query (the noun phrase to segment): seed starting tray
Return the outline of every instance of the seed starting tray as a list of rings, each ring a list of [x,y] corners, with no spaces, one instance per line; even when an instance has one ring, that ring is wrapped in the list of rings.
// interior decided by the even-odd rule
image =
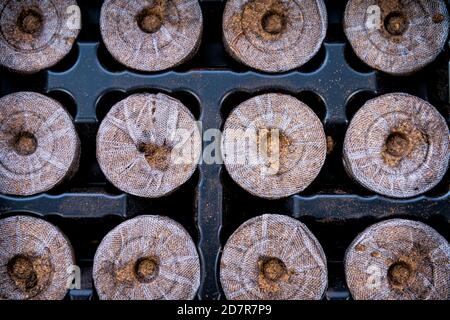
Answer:
[[[337,300],[351,298],[346,284],[343,263],[344,252],[356,236],[371,224],[390,218],[398,217],[422,221],[434,228],[448,240],[450,236],[450,207],[449,172],[437,187],[421,196],[404,200],[396,200],[377,195],[359,186],[346,174],[341,158],[343,141],[349,121],[355,113],[368,99],[390,92],[407,92],[425,99],[435,106],[449,122],[449,47],[428,67],[412,76],[394,77],[376,71],[368,67],[356,57],[344,35],[342,21],[346,0],[326,0],[329,23],[327,37],[319,53],[309,62],[297,70],[277,75],[256,72],[236,62],[228,56],[222,43],[222,17],[225,0],[201,0],[204,23],[204,33],[200,50],[191,61],[170,71],[155,73],[138,73],[123,66],[114,60],[102,43],[99,26],[101,0],[77,0],[82,10],[83,25],[79,38],[70,54],[55,67],[34,75],[22,76],[0,69],[0,96],[19,91],[33,91],[43,93],[61,102],[73,116],[81,142],[81,159],[79,171],[72,180],[46,193],[31,197],[0,196],[0,218],[18,214],[27,214],[41,217],[62,229],[73,245],[77,261],[82,270],[82,290],[70,290],[66,299],[98,299],[92,281],[92,262],[99,243],[110,230],[127,219],[146,214],[167,216],[179,222],[188,230],[197,246],[201,262],[201,282],[197,299],[225,299],[219,277],[219,266],[222,249],[230,235],[246,220],[265,213],[284,214],[300,220],[308,226],[322,245],[328,260],[329,284],[325,299]],[[335,143],[318,178],[303,193],[279,200],[265,200],[250,195],[233,182],[222,164],[200,163],[193,177],[174,193],[160,199],[143,199],[123,193],[108,182],[100,169],[96,159],[96,135],[100,122],[115,103],[135,92],[164,92],[181,100],[201,123],[204,132],[209,129],[221,129],[231,110],[246,99],[266,92],[279,92],[291,94],[310,106],[323,122],[326,133]],[[215,141],[204,136],[204,148]]]

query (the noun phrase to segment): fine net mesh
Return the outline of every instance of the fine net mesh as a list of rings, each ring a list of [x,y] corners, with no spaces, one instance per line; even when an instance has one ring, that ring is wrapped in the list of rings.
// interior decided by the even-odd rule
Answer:
[[[448,167],[449,157],[449,130],[445,120],[437,110],[427,102],[419,98],[404,93],[395,93],[381,96],[367,102],[356,114],[352,120],[347,132],[344,144],[344,163],[348,172],[355,180],[368,189],[387,196],[401,198],[412,197],[423,193],[431,189],[439,183],[445,174]]]
[[[201,146],[200,131],[191,112],[179,101],[164,94],[135,94],[116,104],[107,115],[100,127],[97,138],[97,158],[102,170],[108,179],[118,188],[128,193],[143,197],[153,198],[165,195],[173,191],[189,179],[195,171],[201,152]]]
[[[345,260],[345,267],[347,283],[354,299],[361,300],[448,300],[450,296],[450,247],[447,241],[432,228],[420,222],[398,219],[393,219],[376,224],[370,227],[357,237],[347,250]]]
[[[325,37],[327,28],[327,17],[326,8],[322,0],[305,0],[301,1],[281,0],[227,0],[223,20],[223,31],[225,47],[234,58],[247,65],[256,69],[268,72],[281,72],[297,68],[310,60],[319,50]]]
[[[316,300],[321,299],[327,287],[327,274],[326,257],[318,241],[305,225],[296,220],[286,216],[266,214],[249,220],[239,227],[227,241],[221,260],[220,271],[220,277],[225,296],[230,300]],[[273,261],[279,264],[274,265]]]
[[[24,216],[16,216],[0,220],[0,299],[17,300],[31,299],[36,300],[59,300],[64,298],[71,282],[72,267],[75,263],[73,251],[69,242],[58,228],[42,220]]]
[[[10,69],[23,73],[33,73],[54,65],[69,53],[80,31],[77,21],[79,12],[76,8],[77,2],[73,0],[24,0],[20,1],[1,1],[0,6],[0,24],[1,28],[0,39],[0,64]]]
[[[444,47],[448,34],[450,20],[444,0],[436,0],[432,1],[426,0],[405,1],[395,0],[350,0],[347,4],[344,20],[344,30],[356,54],[367,64],[377,69],[394,74],[409,74],[422,68],[434,60]],[[390,30],[396,27],[400,29]]]
[[[99,247],[95,256],[93,273],[95,285],[100,298],[106,300],[185,300],[194,298],[200,283],[200,264],[195,245],[187,232],[180,224],[166,217],[154,216],[140,216],[119,225],[105,237]],[[144,268],[147,262],[147,269]]]
[[[149,0],[145,1],[137,0],[106,0],[102,6],[100,23],[102,36],[107,49],[118,61],[131,68],[143,71],[155,71],[167,69],[180,64],[192,57],[196,52],[201,42],[203,20],[200,6],[197,0]]]
[[[80,142],[71,118],[65,109],[56,101],[43,95],[31,92],[20,92],[3,97],[0,101],[0,144],[1,148],[0,161],[0,193],[27,196],[47,191],[71,176],[78,168],[80,149]]]
[[[285,197],[303,191],[318,175],[325,161],[326,155],[326,138],[323,126],[319,118],[308,106],[292,96],[281,94],[265,94],[247,100],[234,109],[225,123],[222,144],[222,154],[228,172],[235,182],[252,194],[260,197],[272,199]],[[268,130],[278,132],[278,136],[269,137],[263,134],[264,130]],[[278,147],[273,154],[269,154],[271,147],[277,145],[271,142],[277,142]],[[261,137],[267,137],[267,145],[262,144]]]

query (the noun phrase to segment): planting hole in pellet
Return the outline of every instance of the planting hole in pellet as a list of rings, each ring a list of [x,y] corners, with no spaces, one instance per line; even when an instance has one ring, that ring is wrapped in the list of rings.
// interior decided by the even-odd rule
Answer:
[[[391,265],[388,270],[388,279],[391,285],[396,286],[404,286],[408,283],[412,273],[410,266],[407,263],[399,261]]]
[[[161,146],[156,145],[151,143],[141,143],[138,147],[139,151],[144,154],[147,161],[150,166],[159,170],[164,171],[168,169],[170,162],[171,148],[165,145]]]
[[[163,23],[163,20],[160,14],[156,12],[153,8],[146,8],[140,12],[137,16],[136,18],[140,29],[146,33],[152,34],[153,33],[157,32],[161,27]]]
[[[159,269],[159,264],[157,260],[157,259],[150,257],[144,257],[146,258],[142,258],[138,259],[134,267],[134,271],[137,278],[139,282],[144,283],[150,282],[151,281],[157,276]]]
[[[264,30],[265,31],[269,33],[274,35],[279,34],[282,32],[285,26],[285,19],[284,15],[277,13],[279,12],[272,11],[268,11],[263,17],[261,23]]]
[[[34,134],[27,132],[21,132],[15,136],[13,140],[13,149],[20,155],[25,156],[33,154],[36,151],[38,143],[36,138]]]
[[[17,24],[20,30],[25,33],[32,35],[40,33],[43,27],[43,18],[42,14],[38,11],[34,9],[24,9],[19,15],[17,20]]]
[[[23,283],[26,290],[30,290],[36,287],[38,281],[37,279],[37,275],[34,269],[32,260],[24,255],[16,255],[8,262],[7,269],[8,274],[13,281],[17,283]]]

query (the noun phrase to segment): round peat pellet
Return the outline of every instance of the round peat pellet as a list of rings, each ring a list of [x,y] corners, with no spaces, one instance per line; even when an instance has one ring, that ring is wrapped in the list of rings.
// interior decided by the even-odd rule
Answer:
[[[305,104],[292,96],[274,93],[257,96],[244,102],[233,110],[225,123],[222,142],[222,155],[227,171],[236,183],[251,194],[262,198],[275,199],[286,197],[302,191],[313,182],[319,173],[325,161],[327,150],[327,144],[323,125],[315,113]]]
[[[19,92],[2,97],[0,101],[0,193],[22,196],[27,196],[48,191],[62,182],[72,177],[78,168],[80,153],[80,142],[71,117],[60,103],[46,96],[32,92]]]
[[[403,1],[395,0],[348,0],[344,20],[344,30],[357,56],[368,65],[376,69],[395,75],[403,75],[415,72],[432,62],[443,49],[447,40],[450,20],[444,0],[436,0],[432,1],[426,0]]]
[[[327,13],[323,0],[288,1],[284,0],[227,0],[223,20],[223,36],[226,49],[233,58],[250,67],[267,72],[282,72],[298,68],[307,62],[319,51],[327,31]]]
[[[200,266],[199,257],[192,239],[186,230],[178,223],[166,217],[156,216],[141,216],[122,223],[110,232],[102,241],[95,255],[93,271],[94,282],[100,299],[105,300],[186,300],[195,298],[200,282]]]
[[[226,298],[230,300],[318,300],[322,298],[327,287],[327,265],[325,255],[318,241],[305,225],[295,219],[280,215],[266,214],[249,220],[239,227],[233,234],[227,242],[222,255],[220,267],[220,278]]]
[[[201,9],[197,0],[179,0],[175,1],[161,0],[146,1],[142,0],[106,0],[103,4],[101,12],[100,27],[103,40],[108,50],[116,60],[130,68],[148,72],[164,70],[181,64],[190,59],[197,51],[200,45],[202,35],[203,21]]]
[[[347,250],[345,258],[345,268],[347,284],[355,300],[450,300],[450,247],[447,241],[432,228],[420,222],[398,219],[393,219],[376,224],[368,228],[356,238]]]
[[[97,138],[97,158],[102,170],[110,182],[123,191],[140,197],[155,198],[169,194],[187,181],[194,173],[201,154],[201,141],[199,128],[193,115],[180,101],[164,94],[134,94],[114,105],[101,124]]]
[[[449,160],[449,130],[445,120],[439,112],[429,103],[417,97],[402,93],[394,93],[381,96],[368,101],[356,114],[352,120],[345,137],[343,158],[345,167],[350,176],[364,187],[377,193],[391,197],[402,198],[417,196],[435,187],[442,179],[447,171]]]
[[[0,65],[17,72],[28,74],[37,72],[55,65],[69,53],[80,31],[77,1],[73,0],[23,0],[21,1],[1,1],[0,6]]]
[[[70,243],[58,228],[40,219],[24,216],[16,216],[0,220],[0,300],[60,300],[64,298],[68,290],[72,275],[72,268],[75,264],[74,254]]]

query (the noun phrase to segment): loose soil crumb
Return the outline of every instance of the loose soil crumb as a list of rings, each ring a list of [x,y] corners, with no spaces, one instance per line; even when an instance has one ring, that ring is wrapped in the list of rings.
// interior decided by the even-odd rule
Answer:
[[[445,19],[444,15],[440,14],[442,13],[438,13],[434,15],[432,19],[433,22],[436,23],[440,23],[444,21]]]
[[[332,153],[334,150],[336,144],[334,140],[331,136],[327,136],[326,140],[327,142],[327,153],[328,155]]]
[[[49,286],[53,270],[49,259],[40,257],[31,257],[24,255],[17,255],[8,262],[7,268],[7,272],[10,278],[15,284],[18,289],[32,297],[36,296],[43,291]]]
[[[261,258],[258,262],[259,273],[258,278],[258,284],[260,289],[264,292],[273,294],[280,291],[280,282],[288,282],[292,273],[288,271],[284,263],[280,259],[276,258]]]
[[[141,143],[138,148],[140,152],[144,153],[146,159],[150,166],[158,170],[163,171],[167,170],[170,164],[171,153],[171,149],[167,146],[163,145],[164,146],[158,146],[154,144],[150,143]]]
[[[355,250],[359,252],[362,252],[366,250],[366,246],[362,244],[359,244],[355,246]]]

